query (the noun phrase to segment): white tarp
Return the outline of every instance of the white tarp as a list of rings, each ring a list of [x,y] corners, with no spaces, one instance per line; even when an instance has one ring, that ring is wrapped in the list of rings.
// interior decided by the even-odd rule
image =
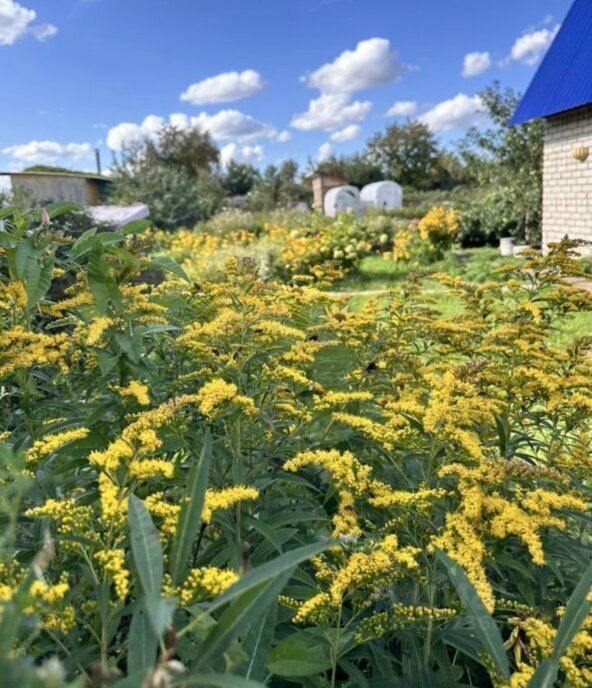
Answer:
[[[331,217],[335,217],[342,212],[353,212],[357,214],[361,213],[362,207],[359,196],[359,191],[357,187],[350,185],[345,185],[332,188],[325,194],[324,201],[324,211],[327,216]]]
[[[382,181],[369,184],[361,189],[360,196],[361,200],[365,208],[372,208],[384,211],[394,210],[403,206],[403,191],[401,186],[395,182],[391,181]]]
[[[148,205],[138,203],[130,206],[116,206],[112,205],[96,206],[90,206],[86,208],[88,215],[98,222],[114,225],[120,227],[130,222],[146,218],[151,214]]]

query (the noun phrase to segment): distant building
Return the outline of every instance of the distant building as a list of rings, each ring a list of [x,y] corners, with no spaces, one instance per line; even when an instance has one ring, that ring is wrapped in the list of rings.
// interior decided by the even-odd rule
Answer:
[[[546,124],[544,151],[543,189],[543,245],[560,240],[567,234],[572,238],[592,241],[592,0],[575,0],[569,12],[516,111],[511,123],[518,124],[536,119],[544,119]]]
[[[344,178],[318,174],[312,177],[313,199],[313,208],[319,212],[323,212],[325,195],[331,189],[349,184]]]
[[[10,177],[13,192],[23,195],[27,201],[33,204],[38,204],[50,201],[65,201],[77,203],[81,205],[100,205],[108,198],[112,181],[107,177],[96,174],[57,172],[31,172],[18,172],[0,173],[0,175]]]

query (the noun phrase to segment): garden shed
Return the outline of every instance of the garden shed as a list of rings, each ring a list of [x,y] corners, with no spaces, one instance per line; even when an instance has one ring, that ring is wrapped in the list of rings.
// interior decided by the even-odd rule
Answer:
[[[17,172],[0,173],[10,178],[13,191],[21,193],[30,203],[37,204],[45,203],[49,201],[64,201],[93,206],[98,205],[107,199],[112,185],[112,180],[100,174],[69,172],[31,171]]]
[[[575,0],[556,37],[513,116],[512,124],[518,124],[536,119],[545,119],[545,130],[543,180],[543,246],[567,236],[592,242],[592,117],[592,0]]]

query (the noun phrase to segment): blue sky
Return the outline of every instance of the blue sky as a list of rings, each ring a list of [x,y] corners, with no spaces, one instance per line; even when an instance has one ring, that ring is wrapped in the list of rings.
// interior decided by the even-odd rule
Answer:
[[[163,121],[208,129],[227,159],[250,160],[263,166],[292,156],[302,163],[332,151],[339,154],[358,150],[369,136],[394,121],[418,116],[447,143],[462,134],[466,127],[483,120],[475,94],[494,79],[524,91],[572,0],[413,0],[137,0],[0,0],[0,70],[2,74],[2,106],[0,110],[0,170],[16,170],[38,162],[93,170],[93,148],[99,145],[105,167],[122,144],[153,133]]]

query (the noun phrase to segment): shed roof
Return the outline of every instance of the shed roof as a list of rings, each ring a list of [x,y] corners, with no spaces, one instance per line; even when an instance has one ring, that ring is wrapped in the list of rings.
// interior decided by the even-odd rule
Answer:
[[[575,0],[557,35],[534,76],[511,121],[512,124],[519,124],[530,120],[544,118],[592,103],[592,0]]]
[[[68,172],[32,171],[8,172],[0,172],[0,176],[8,176],[13,177],[26,176],[49,177],[82,178],[83,179],[109,182],[114,181],[109,177],[102,175],[90,173]]]

